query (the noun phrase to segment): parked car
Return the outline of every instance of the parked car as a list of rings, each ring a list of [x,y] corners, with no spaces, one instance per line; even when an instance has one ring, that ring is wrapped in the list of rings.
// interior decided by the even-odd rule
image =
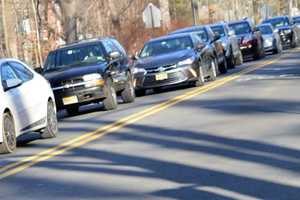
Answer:
[[[233,68],[237,65],[241,65],[243,62],[243,57],[241,52],[239,43],[234,31],[229,28],[228,24],[224,23],[217,23],[219,24],[214,24],[210,25],[210,26],[212,30],[215,34],[219,34],[221,36],[220,40],[225,50],[225,54],[227,62],[228,68]]]
[[[296,47],[299,43],[300,37],[300,29],[294,24],[293,24],[291,19],[287,16],[279,16],[277,17],[276,17],[265,20],[262,22],[263,24],[268,23],[272,24],[273,28],[278,31],[282,42],[283,46],[288,46],[292,48]]]
[[[244,58],[252,57],[255,60],[259,59],[264,56],[265,51],[264,53],[263,39],[262,35],[260,32],[251,21],[247,19],[242,20],[229,23],[229,27],[234,31],[238,38],[240,44],[240,48],[242,52]]]
[[[300,16],[296,16],[292,18],[292,23],[295,24],[299,29],[300,27]]]
[[[216,55],[218,67],[218,71],[223,74],[227,72],[227,64],[225,54],[225,50],[223,46],[222,47],[222,42],[218,39],[220,39],[220,35],[213,32],[209,26],[205,25],[206,26],[196,26],[180,29],[177,30],[171,33],[170,34],[170,35],[175,34],[186,33],[197,32],[198,35],[206,45],[210,48],[212,47],[214,50],[215,55]]]
[[[0,97],[1,101],[0,106],[0,117],[1,121],[0,126],[0,153],[12,153],[16,148],[17,137],[28,132],[37,131],[41,133],[42,138],[51,138],[56,136],[58,131],[57,124],[55,101],[53,93],[49,83],[40,75],[31,69],[25,64],[20,61],[13,59],[1,59],[0,62],[1,79],[0,90]]]
[[[217,75],[216,69],[217,67],[216,58],[212,47],[208,48],[206,45],[196,33],[183,33],[181,34],[177,34],[165,36],[151,40],[146,43],[140,52],[134,63],[134,70],[136,82],[136,91],[137,95],[144,95],[147,89],[160,90],[161,87],[180,84],[183,83],[190,83],[196,86],[203,85],[206,78],[210,80],[215,80]]]
[[[54,93],[58,109],[66,109],[70,115],[76,114],[79,110],[79,106],[92,103],[103,102],[104,108],[108,110],[116,109],[118,104],[117,99],[117,95],[120,95],[125,103],[133,102],[135,98],[132,73],[129,63],[129,59],[124,49],[116,39],[107,37],[108,38],[104,38],[85,40],[68,45],[50,52],[44,66],[43,75],[50,81]]]
[[[258,25],[257,27],[260,31],[262,34],[264,42],[264,46],[265,52],[281,53],[282,51],[282,46],[279,34],[278,35],[278,31],[275,31],[272,26],[271,24],[260,24],[262,25]]]

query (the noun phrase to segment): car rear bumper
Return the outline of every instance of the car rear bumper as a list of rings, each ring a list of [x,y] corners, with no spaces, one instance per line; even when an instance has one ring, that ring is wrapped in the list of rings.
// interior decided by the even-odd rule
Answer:
[[[175,69],[169,71],[153,73],[149,73],[145,75],[135,75],[135,87],[137,90],[140,89],[147,89],[160,87],[174,85],[186,82],[192,81],[197,79],[198,74],[196,64],[192,64],[194,65],[190,65],[183,67],[179,67]],[[166,77],[162,80],[157,80],[157,75],[161,73],[167,73],[167,77]]]
[[[256,52],[256,47],[252,45],[250,46],[242,46],[240,47],[243,57],[245,57],[254,56]]]

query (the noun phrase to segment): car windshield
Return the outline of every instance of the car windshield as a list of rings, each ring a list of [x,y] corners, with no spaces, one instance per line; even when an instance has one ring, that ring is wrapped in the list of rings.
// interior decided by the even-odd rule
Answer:
[[[139,57],[142,58],[154,56],[171,53],[174,52],[193,48],[193,43],[190,37],[188,36],[184,37],[180,37],[168,39],[166,39],[150,42],[146,44],[141,52]]]
[[[56,55],[55,57],[55,53],[49,54],[45,67],[46,71],[50,70],[54,70],[60,68],[75,66],[82,66],[91,64],[95,64],[103,62],[105,62],[105,56],[102,47],[99,45],[91,45],[89,46],[85,46],[73,48],[70,48],[62,50],[57,51]]]
[[[285,26],[289,25],[289,22],[287,18],[281,17],[283,18],[277,18],[266,20],[265,19],[264,23],[268,23],[272,24],[273,27],[276,28],[283,26]]]
[[[259,26],[258,28],[260,32],[264,35],[271,34],[273,33],[272,28],[269,26]]]
[[[215,34],[217,33],[222,37],[224,37],[226,35],[225,32],[224,27],[222,26],[215,26],[211,27],[211,28]]]
[[[196,34],[200,37],[202,41],[207,42],[208,40],[208,35],[204,28],[202,29],[200,29],[196,31]]]
[[[238,23],[230,24],[230,28],[232,28],[235,32],[236,35],[246,34],[251,32],[251,30],[250,25],[246,22],[240,22],[242,23]]]

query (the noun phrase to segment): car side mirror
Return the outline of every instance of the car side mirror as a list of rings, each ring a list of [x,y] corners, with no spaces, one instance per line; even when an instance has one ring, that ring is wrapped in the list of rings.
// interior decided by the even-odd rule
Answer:
[[[138,57],[138,52],[134,53],[136,54],[130,56],[131,59],[135,61],[138,60],[139,56]]]
[[[116,51],[112,51],[114,52],[109,53],[109,56],[110,60],[115,60],[120,58],[121,56],[122,55],[118,52]]]
[[[204,43],[199,43],[197,44],[195,49],[197,49],[195,50],[200,52],[203,48],[204,49],[206,45],[205,43]]]
[[[22,80],[18,79],[12,79],[8,80],[2,81],[2,83],[4,91],[7,91],[11,89],[19,87],[23,83]]]
[[[34,71],[40,74],[42,74],[44,70],[43,67],[36,67],[38,68],[34,68]]]

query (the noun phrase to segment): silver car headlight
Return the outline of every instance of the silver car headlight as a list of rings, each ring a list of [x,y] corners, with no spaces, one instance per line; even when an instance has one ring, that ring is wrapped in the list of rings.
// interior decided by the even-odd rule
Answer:
[[[190,58],[186,59],[182,61],[178,62],[177,66],[180,66],[189,65],[193,64],[194,60],[194,58]]]
[[[140,68],[136,67],[133,69],[133,74],[137,74],[141,73],[142,74],[146,74],[147,72],[144,68]]]

